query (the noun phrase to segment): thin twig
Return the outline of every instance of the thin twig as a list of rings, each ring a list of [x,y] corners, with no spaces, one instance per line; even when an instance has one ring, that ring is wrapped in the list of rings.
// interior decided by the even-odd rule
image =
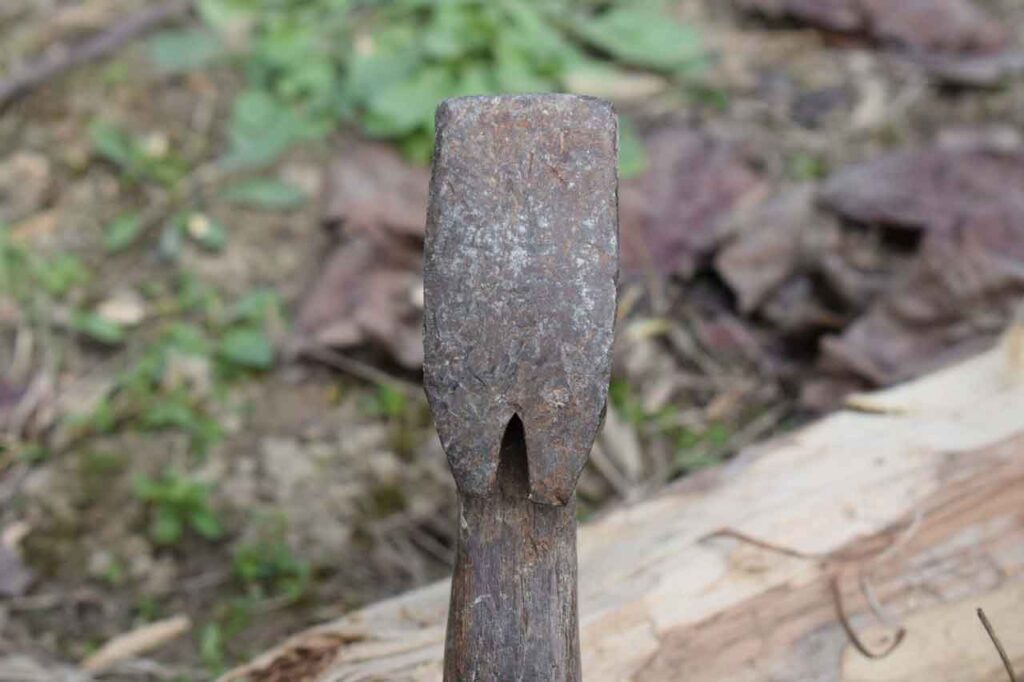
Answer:
[[[807,560],[823,560],[830,556],[826,553],[815,553],[805,552],[764,540],[731,528],[720,528],[698,539],[699,543],[717,537],[730,537],[741,542],[785,556]]]
[[[901,643],[906,635],[906,630],[903,626],[897,629],[889,646],[879,651],[872,651],[863,641],[853,626],[845,609],[840,587],[838,573],[831,576],[830,585],[839,622],[854,647],[865,657],[876,660],[889,656]]]
[[[310,347],[302,350],[300,354],[368,382],[378,384],[388,385],[408,393],[412,393],[418,396],[422,394],[422,390],[420,386],[412,382],[394,376],[363,362],[344,355],[326,347]]]
[[[858,578],[862,593],[870,609],[881,622],[890,627],[898,627],[897,621],[888,611],[881,602],[875,592],[867,572],[859,572]]]
[[[845,563],[858,562],[876,564],[882,559],[890,557],[894,552],[894,548],[899,549],[905,546],[917,532],[924,518],[924,513],[919,509],[915,509],[914,514],[910,521],[888,545],[881,550],[873,549],[855,551],[847,550],[839,550],[827,552],[806,552],[765,540],[728,527],[718,529],[699,538],[701,542],[718,537],[731,537],[741,542],[783,555],[808,560],[826,560]]]
[[[924,513],[919,509],[915,509],[914,515],[904,529],[883,550],[871,550],[864,552],[837,552],[817,553],[805,552],[764,540],[730,528],[719,529],[701,538],[701,542],[716,537],[728,537],[781,555],[804,560],[850,562],[854,561],[870,566],[890,557],[908,544],[918,531],[924,518]],[[872,612],[885,624],[896,629],[891,644],[880,651],[872,651],[864,642],[853,627],[845,608],[839,584],[839,570],[834,570],[829,580],[838,619],[853,646],[864,656],[873,659],[881,659],[891,654],[902,642],[906,634],[906,629],[893,622],[893,618],[885,611],[871,587],[867,570],[862,570],[858,577],[861,589]]]
[[[171,0],[149,7],[127,17],[113,26],[73,46],[53,49],[15,72],[11,77],[0,82],[0,110],[37,87],[59,76],[77,66],[97,60],[115,51],[141,35],[171,20],[184,16],[191,8],[191,0]]]
[[[996,649],[1011,682],[1017,682],[1017,678],[1009,658],[999,638],[987,617],[983,609],[979,607],[977,610],[977,614],[983,626]]]

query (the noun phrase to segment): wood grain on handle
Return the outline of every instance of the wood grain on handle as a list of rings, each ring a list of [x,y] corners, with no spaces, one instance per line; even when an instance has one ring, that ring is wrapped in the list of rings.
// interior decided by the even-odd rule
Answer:
[[[562,507],[529,502],[525,446],[521,421],[514,417],[503,439],[497,486],[489,496],[460,495],[460,529],[447,626],[444,681],[455,682],[502,680],[555,681],[579,682],[580,666],[577,605],[577,572],[575,498]]]

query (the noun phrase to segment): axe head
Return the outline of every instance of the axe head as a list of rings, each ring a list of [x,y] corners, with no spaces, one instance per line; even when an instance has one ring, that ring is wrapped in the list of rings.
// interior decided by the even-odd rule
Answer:
[[[437,429],[460,492],[482,496],[494,490],[502,438],[511,418],[518,416],[524,427],[530,499],[559,506],[569,501],[603,419],[610,373],[618,265],[617,214],[617,124],[611,105],[598,99],[558,94],[457,98],[439,105],[425,247],[424,384]]]

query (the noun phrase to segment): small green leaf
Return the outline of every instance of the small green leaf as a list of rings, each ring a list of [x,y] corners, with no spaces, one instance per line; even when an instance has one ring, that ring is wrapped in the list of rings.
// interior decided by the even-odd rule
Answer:
[[[804,153],[799,153],[790,159],[789,166],[789,173],[795,180],[802,181],[809,181],[818,180],[827,175],[827,168],[825,162],[820,158]]]
[[[149,530],[151,539],[158,545],[168,545],[176,543],[183,536],[184,528],[180,515],[170,508],[159,506],[154,511]]]
[[[215,672],[219,672],[224,669],[225,665],[224,656],[224,638],[220,626],[216,623],[211,622],[206,625],[201,632],[200,639],[200,656],[204,664],[211,670]]]
[[[471,63],[460,71],[452,92],[451,96],[467,96],[488,94],[495,90],[491,70],[483,65]]]
[[[125,335],[124,329],[116,323],[92,312],[78,311],[72,316],[72,328],[91,339],[107,345],[115,345],[123,342]]]
[[[158,252],[161,258],[168,261],[175,261],[180,255],[183,242],[183,233],[184,217],[180,216],[176,216],[165,224],[160,234],[158,245]]]
[[[306,197],[303,192],[291,185],[272,178],[258,178],[237,183],[226,189],[222,195],[224,199],[232,203],[255,208],[274,211],[285,211],[296,208],[304,203]]]
[[[141,224],[137,214],[132,213],[123,215],[117,218],[106,227],[104,233],[104,244],[107,251],[113,253],[121,251],[131,245],[140,232]]]
[[[50,449],[38,444],[28,444],[19,452],[17,456],[19,460],[28,464],[35,464],[45,461],[50,458],[52,453]]]
[[[88,428],[97,433],[112,433],[118,424],[118,415],[116,409],[108,398],[103,398],[92,412],[81,417],[81,423]]]
[[[181,73],[202,68],[214,62],[225,54],[224,46],[216,34],[203,28],[192,28],[165,31],[157,34],[151,38],[148,45],[150,58],[160,70],[166,73]]]
[[[228,332],[221,341],[219,348],[219,354],[225,361],[243,368],[262,370],[269,369],[274,363],[274,350],[270,341],[262,330],[242,328]]]
[[[415,49],[417,34],[416,28],[408,23],[397,23],[397,25],[384,27],[373,35],[374,44],[373,49],[366,52],[356,51],[346,69],[346,97],[363,106],[376,93],[395,84],[409,79],[421,64],[420,52]]]
[[[699,34],[691,27],[682,25],[661,13],[647,9],[624,6],[616,6],[592,19],[582,23],[579,30],[583,38],[595,47],[628,64],[667,71],[700,65],[704,55]]]
[[[227,241],[227,232],[222,224],[201,213],[193,213],[185,219],[186,231],[189,237],[207,251],[216,252],[223,250]]]
[[[222,536],[223,532],[222,526],[212,511],[208,508],[201,508],[192,512],[189,518],[189,523],[193,530],[203,538],[209,540],[215,540]]]
[[[441,67],[429,66],[419,70],[410,78],[381,89],[369,97],[367,114],[364,122],[367,130],[371,135],[386,137],[406,135],[420,129],[429,129],[438,103],[454,90],[455,83],[449,71]]]
[[[133,480],[133,491],[138,498],[145,501],[152,501],[156,496],[158,488],[158,483],[153,479],[145,475],[138,475]]]
[[[72,254],[59,254],[51,259],[45,260],[40,259],[31,261],[32,274],[41,286],[53,296],[62,297],[74,287],[85,283],[89,277],[88,272],[79,258]]]
[[[190,442],[193,450],[198,457],[205,457],[208,453],[209,449],[223,438],[223,430],[220,424],[216,419],[208,417],[199,417],[193,425],[188,429],[190,436]]]
[[[209,350],[209,344],[202,330],[193,324],[181,322],[174,322],[168,326],[160,342],[169,350],[188,355],[206,355]]]
[[[141,414],[141,424],[143,428],[155,430],[175,428],[190,429],[196,422],[198,417],[192,408],[180,401],[163,401],[155,403]]]
[[[114,125],[103,121],[96,121],[90,127],[90,136],[94,150],[103,158],[121,167],[130,167],[135,163],[136,153],[132,139],[126,134]]]
[[[274,316],[280,315],[281,307],[281,299],[277,292],[267,289],[257,289],[246,294],[234,304],[231,310],[231,320],[236,321],[242,321],[257,324],[262,324]]]
[[[230,148],[227,156],[222,162],[226,167],[233,169],[264,166],[272,163],[295,142],[312,136],[316,132],[290,108],[279,102],[269,93],[259,90],[251,90],[242,93],[234,102],[229,128]]]
[[[543,92],[555,89],[555,82],[539,72],[534,62],[534,57],[527,46],[521,45],[506,34],[502,34],[496,44],[495,49],[496,68],[495,75],[499,89],[504,92],[520,93]]]
[[[434,136],[432,132],[427,130],[420,130],[409,135],[399,142],[399,147],[402,153],[407,159],[416,164],[425,165],[429,164],[432,156],[434,144]]]
[[[630,178],[641,174],[647,165],[647,154],[643,143],[629,119],[620,115],[619,124],[619,178]]]
[[[372,416],[394,418],[400,417],[407,409],[407,397],[405,393],[392,385],[379,384],[375,394],[367,396],[363,404],[366,413]]]

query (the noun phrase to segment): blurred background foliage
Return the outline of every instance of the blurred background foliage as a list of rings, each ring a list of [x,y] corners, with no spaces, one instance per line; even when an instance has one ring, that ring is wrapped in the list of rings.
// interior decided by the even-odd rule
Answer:
[[[408,157],[424,164],[431,154],[435,104],[446,97],[498,93],[566,91],[603,95],[602,84],[620,77],[625,69],[649,70],[682,81],[703,67],[704,59],[698,32],[667,17],[660,2],[596,2],[584,0],[531,1],[527,0],[398,0],[391,2],[360,2],[356,0],[198,0],[204,27],[165,31],[151,39],[150,56],[164,72],[184,72],[224,61],[237,63],[246,73],[247,88],[235,101],[230,132],[231,148],[223,162],[229,165],[259,165],[272,162],[291,142],[321,136],[343,123],[355,124],[369,136],[397,142]],[[641,150],[628,123],[623,130],[624,174],[636,173],[642,165]]]

